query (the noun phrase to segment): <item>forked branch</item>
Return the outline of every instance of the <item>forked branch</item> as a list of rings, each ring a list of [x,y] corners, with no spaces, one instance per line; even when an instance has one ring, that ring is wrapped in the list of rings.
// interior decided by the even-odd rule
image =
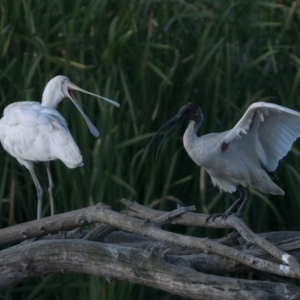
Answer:
[[[207,221],[207,215],[201,214],[189,213],[191,214],[186,214],[172,221],[173,224],[180,224],[188,226],[194,226],[218,228],[232,228],[238,231],[243,238],[249,243],[253,244],[259,247],[269,253],[276,258],[283,264],[289,265],[292,270],[298,274],[299,274],[300,270],[300,265],[297,259],[291,255],[281,250],[265,239],[256,234],[247,227],[243,220],[233,215],[228,217],[226,220],[220,218],[216,218],[213,222],[211,218],[210,221]],[[154,210],[141,205],[135,202],[131,202],[124,198],[120,201],[124,204],[129,207],[130,211],[126,214],[133,216],[141,218],[154,219],[165,214],[165,212]]]
[[[62,272],[77,272],[101,276],[111,279],[127,280],[165,290],[175,294],[195,299],[231,299],[235,297],[239,299],[259,299],[260,295],[277,295],[272,299],[289,299],[300,292],[293,284],[258,281],[238,280],[220,276],[204,274],[203,271],[217,273],[244,270],[255,270],[287,277],[300,278],[297,259],[290,260],[291,255],[282,251],[297,250],[300,256],[300,232],[297,239],[289,240],[286,245],[279,249],[247,228],[241,220],[230,217],[226,221],[206,222],[207,216],[193,213],[194,207],[180,208],[171,212],[156,211],[124,199],[121,201],[130,208],[126,215],[113,211],[103,204],[10,227],[0,230],[0,244],[14,243],[33,238],[44,237],[44,240],[18,245],[0,252],[0,289],[22,281],[49,273]],[[249,243],[259,245],[260,249],[247,250],[225,245],[220,242],[207,239],[187,236],[163,230],[162,225],[169,223],[200,226],[201,222],[206,226],[235,227]],[[77,229],[67,233],[65,237],[74,239],[59,239],[64,236],[55,232],[74,229],[92,223],[99,224],[88,233]],[[279,257],[283,255],[284,264],[275,262],[269,255]],[[125,232],[115,231],[119,229]]]

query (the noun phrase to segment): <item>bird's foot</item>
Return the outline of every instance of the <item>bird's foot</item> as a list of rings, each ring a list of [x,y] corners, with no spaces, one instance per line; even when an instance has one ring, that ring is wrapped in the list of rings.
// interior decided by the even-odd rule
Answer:
[[[220,213],[210,214],[206,219],[206,223],[211,220],[213,223],[215,219],[219,217],[222,219],[220,220],[226,220],[229,216],[233,215],[239,218],[243,217],[242,216],[240,213],[228,212],[223,212],[225,213]]]

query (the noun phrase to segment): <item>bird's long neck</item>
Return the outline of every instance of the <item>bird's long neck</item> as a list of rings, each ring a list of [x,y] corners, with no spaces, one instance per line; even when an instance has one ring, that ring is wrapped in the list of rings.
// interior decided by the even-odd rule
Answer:
[[[48,83],[45,88],[42,97],[42,103],[41,103],[43,106],[56,109],[58,105],[61,101],[63,99],[61,90],[56,88],[51,84]]]
[[[198,139],[197,133],[202,123],[202,120],[197,121],[191,120],[184,134],[183,139],[184,146],[187,152],[190,153]]]

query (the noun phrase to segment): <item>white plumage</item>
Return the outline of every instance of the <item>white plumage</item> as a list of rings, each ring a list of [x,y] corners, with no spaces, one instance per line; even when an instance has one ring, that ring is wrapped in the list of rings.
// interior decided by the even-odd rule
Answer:
[[[42,190],[34,171],[34,163],[39,162],[46,162],[48,176],[49,178],[49,187],[51,210],[51,215],[54,215],[54,205],[52,193],[53,183],[49,166],[49,161],[59,159],[69,168],[74,168],[84,165],[80,151],[69,130],[65,119],[60,115],[56,108],[62,99],[67,97],[71,99],[83,116],[90,130],[95,137],[99,136],[99,132],[84,113],[80,107],[73,94],[72,90],[76,90],[84,92],[103,99],[118,107],[119,104],[111,100],[85,91],[70,82],[68,78],[64,76],[57,76],[48,82],[43,94],[42,103],[28,101],[12,103],[5,108],[3,117],[0,121],[0,139],[4,149],[29,170],[37,189],[38,199],[38,207],[37,214],[38,220],[41,216],[42,198]]]
[[[153,138],[166,126],[173,124],[167,135],[182,121],[188,120],[189,124],[185,132],[183,139],[184,146],[187,152],[196,164],[205,168],[211,178],[214,185],[225,191],[230,193],[235,192],[238,188],[241,194],[239,199],[223,214],[216,214],[227,217],[234,207],[243,200],[238,213],[240,213],[248,198],[247,186],[250,186],[262,192],[283,195],[284,191],[271,180],[268,174],[274,172],[278,165],[279,160],[283,158],[290,150],[294,141],[300,136],[300,114],[296,111],[274,104],[261,102],[251,104],[246,112],[233,129],[220,133],[213,133],[198,137],[197,132],[202,123],[203,117],[200,107],[196,104],[190,103],[181,108],[177,115],[164,124]]]
[[[83,165],[82,158],[80,151],[68,128],[65,119],[55,109],[42,106],[39,102],[20,102],[9,105],[4,111],[4,115],[0,122],[0,140],[5,150],[14,157],[29,170],[33,170],[34,166],[34,162],[49,161],[59,159],[69,168],[73,168]]]

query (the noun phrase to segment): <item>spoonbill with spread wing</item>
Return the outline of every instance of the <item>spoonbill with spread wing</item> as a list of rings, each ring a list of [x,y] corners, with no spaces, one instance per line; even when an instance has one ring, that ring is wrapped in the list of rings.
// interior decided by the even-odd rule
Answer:
[[[189,155],[196,164],[205,168],[211,178],[213,184],[226,192],[232,193],[238,190],[240,195],[233,205],[223,213],[211,215],[207,220],[213,217],[213,219],[220,216],[226,218],[231,214],[234,208],[240,204],[236,214],[240,214],[248,200],[250,195],[247,187],[249,186],[262,192],[280,195],[284,195],[284,191],[271,180],[268,174],[274,174],[279,162],[290,150],[294,141],[300,136],[300,114],[296,111],[274,104],[261,102],[251,104],[246,112],[233,129],[219,133],[212,133],[199,137],[197,136],[197,132],[201,125],[203,120],[202,112],[199,106],[194,103],[189,103],[182,107],[179,112],[159,129],[150,142],[148,147],[163,129],[168,126],[171,126],[163,138],[158,148],[157,153],[167,136],[182,122],[186,120],[190,121],[183,137],[183,143],[186,150]]]
[[[43,191],[34,170],[34,163],[39,162],[45,162],[49,181],[49,188],[51,215],[54,215],[54,203],[52,191],[54,187],[49,164],[51,160],[60,159],[68,168],[74,168],[84,165],[80,151],[67,126],[66,120],[62,117],[56,109],[59,103],[65,98],[69,98],[74,104],[80,112],[85,120],[91,132],[95,137],[99,137],[99,132],[91,122],[79,105],[73,93],[73,90],[80,91],[105,100],[119,108],[119,103],[86,91],[73,84],[66,76],[56,76],[48,82],[44,90],[41,103],[37,102],[28,101],[12,103],[5,108],[3,116],[0,121],[0,140],[5,150],[29,170],[37,190],[38,205],[37,210],[37,219],[41,219],[42,201],[42,197]]]

